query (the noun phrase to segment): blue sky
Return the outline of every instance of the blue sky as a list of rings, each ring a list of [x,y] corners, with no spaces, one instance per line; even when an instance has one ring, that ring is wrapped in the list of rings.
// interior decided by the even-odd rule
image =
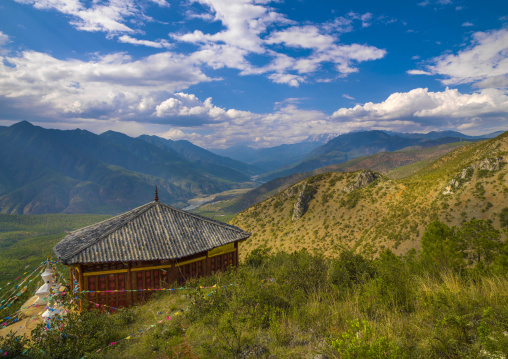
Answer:
[[[450,129],[469,134],[479,134],[508,129],[508,1],[417,0],[413,1],[326,1],[206,0],[188,1],[152,0],[2,0],[0,7],[0,125],[9,125],[24,119],[43,127],[65,129],[82,128],[98,133],[113,129],[130,135],[153,134],[176,140],[186,139],[207,149],[241,144],[260,147],[299,142],[311,135],[379,129],[403,132],[424,132]]]

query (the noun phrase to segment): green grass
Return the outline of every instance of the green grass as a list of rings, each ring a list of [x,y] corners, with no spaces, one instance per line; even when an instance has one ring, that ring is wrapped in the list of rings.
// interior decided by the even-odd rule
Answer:
[[[48,355],[39,357],[136,358],[233,358],[244,357],[309,358],[321,353],[331,358],[481,358],[488,354],[508,354],[508,338],[501,333],[508,330],[508,282],[506,267],[491,267],[489,271],[470,269],[460,271],[444,268],[436,273],[415,254],[399,257],[386,252],[376,260],[348,253],[333,261],[307,252],[267,254],[257,250],[236,270],[189,282],[186,287],[208,286],[206,289],[189,289],[161,293],[152,301],[111,316],[92,313],[63,320],[63,339],[56,330],[33,344],[17,339],[31,348],[28,356],[38,356],[42,348]],[[0,344],[1,348],[14,347],[14,339]],[[13,358],[26,348],[12,351]],[[41,331],[34,331],[34,339],[40,336]],[[209,289],[216,283],[219,288]]]

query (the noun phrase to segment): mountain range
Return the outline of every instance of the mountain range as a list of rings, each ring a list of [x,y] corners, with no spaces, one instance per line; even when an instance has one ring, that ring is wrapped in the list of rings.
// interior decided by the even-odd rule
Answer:
[[[212,153],[238,160],[256,167],[262,172],[267,172],[274,171],[282,167],[288,166],[301,160],[310,152],[326,143],[322,137],[315,141],[306,141],[294,144],[285,144],[278,146],[267,148],[256,149],[247,146],[241,145],[230,147],[226,149],[211,149]]]
[[[444,133],[440,134],[459,136],[439,138],[440,133],[432,133],[415,138],[413,134],[390,134],[380,131],[359,132],[338,136],[323,144],[332,134],[310,138],[301,143],[256,150],[244,147],[225,150],[220,153],[231,154],[234,158],[226,157],[199,147],[187,141],[174,141],[154,136],[144,135],[134,138],[121,133],[110,131],[98,135],[84,130],[56,130],[39,127],[24,121],[8,127],[0,127],[0,213],[34,214],[53,213],[119,213],[143,204],[153,199],[154,186],[158,186],[160,201],[180,207],[186,206],[189,200],[235,189],[258,187],[264,181],[296,173],[312,171],[327,165],[338,165],[348,159],[384,151],[435,146],[441,143],[476,139],[457,133]]]
[[[467,136],[460,133],[451,131],[437,132],[431,132],[427,134],[412,134],[390,133],[383,131],[374,130],[370,131],[354,132],[341,135],[330,140],[325,144],[314,149],[299,161],[287,166],[263,175],[258,178],[262,181],[267,181],[292,174],[311,171],[325,166],[347,162],[349,160],[382,152],[390,152],[404,149],[419,148],[428,148],[443,144],[463,141],[467,139],[469,141],[478,141],[486,138],[482,136]],[[496,134],[490,134],[491,137]]]
[[[179,205],[196,196],[220,192],[228,189],[252,186],[250,175],[256,172],[252,167],[214,154],[189,143],[180,143],[162,139],[158,142],[146,137],[134,138],[120,133],[109,131],[99,135],[83,130],[72,130],[68,131],[44,129],[24,121],[8,127],[0,127],[0,212],[5,213],[32,214],[51,213],[117,213],[135,207],[152,200],[155,186],[159,187],[159,197],[167,203]]]

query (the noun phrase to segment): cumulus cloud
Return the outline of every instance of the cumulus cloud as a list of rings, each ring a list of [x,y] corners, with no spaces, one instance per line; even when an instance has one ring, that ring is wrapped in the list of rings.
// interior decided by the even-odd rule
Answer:
[[[194,84],[211,80],[184,57],[167,52],[153,55],[136,60],[131,59],[128,55],[121,53],[100,56],[88,62],[77,60],[59,60],[47,54],[27,50],[18,57],[6,57],[4,62],[0,62],[0,97],[17,107],[40,108],[39,115],[45,114],[49,118],[87,118],[104,119],[109,118],[125,120],[138,117],[141,121],[150,117],[156,106],[169,93],[184,89]]]
[[[220,120],[211,121],[203,126],[192,128],[175,127],[168,131],[158,133],[158,135],[175,140],[186,139],[200,146],[211,148],[226,147],[241,143],[256,147],[268,147],[286,143],[300,142],[310,135],[333,131],[333,124],[327,121],[327,116],[319,111],[301,110],[290,101],[278,107],[271,113],[259,114],[229,108],[225,113],[221,113]],[[182,106],[179,104],[174,107]]]
[[[212,104],[212,99],[208,98],[202,103],[194,94],[176,93],[174,95],[156,106],[154,115],[160,118],[171,118],[173,119],[172,123],[175,123],[174,119],[181,119],[184,121],[180,124],[184,126],[189,126],[193,125],[193,120],[201,124],[208,122],[222,120],[226,115],[226,111],[223,109]]]
[[[259,71],[254,68],[246,58],[248,51],[236,48],[236,47],[225,44],[208,44],[201,47],[201,49],[191,54],[189,57],[193,62],[207,65],[214,69],[218,69],[226,67],[233,68],[240,70],[242,74],[253,74]]]
[[[474,83],[479,87],[506,87],[508,75],[508,29],[503,29],[484,32],[477,32],[472,35],[472,44],[467,48],[457,54],[446,54],[433,60],[434,65],[428,66],[429,71],[435,74],[440,74],[447,78],[441,81],[447,85],[452,85],[470,83]]]
[[[402,121],[413,126],[432,129],[442,127],[445,118],[451,128],[457,128],[465,123],[471,123],[471,118],[476,118],[475,123],[482,126],[479,130],[490,128],[505,128],[508,124],[508,97],[504,91],[493,89],[484,89],[479,92],[471,94],[462,94],[456,89],[447,89],[441,92],[431,92],[424,88],[419,88],[403,93],[394,93],[381,103],[368,103],[350,108],[342,108],[334,112],[331,117],[333,120],[346,123],[359,123],[363,126],[374,128],[381,126],[387,127],[393,125],[393,121]]]
[[[213,11],[215,20],[221,22],[226,29],[213,34],[205,34],[198,30],[191,33],[183,34],[173,34],[173,38],[183,41],[199,44],[222,43],[255,53],[265,53],[260,36],[267,28],[270,24],[290,22],[282,15],[272,11],[267,7],[262,6],[254,1],[246,0],[234,2],[226,0],[199,0],[198,2],[208,7]]]

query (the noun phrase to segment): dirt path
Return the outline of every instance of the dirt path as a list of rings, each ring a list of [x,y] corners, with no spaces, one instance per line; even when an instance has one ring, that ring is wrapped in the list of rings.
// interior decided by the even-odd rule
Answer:
[[[22,308],[28,308],[26,309],[20,309],[20,320],[0,329],[0,336],[5,336],[11,332],[15,332],[16,334],[21,336],[25,335],[30,336],[31,331],[35,328],[38,324],[43,322],[41,315],[46,310],[45,305],[32,306],[35,302],[39,296],[32,296],[28,301],[23,304]]]

